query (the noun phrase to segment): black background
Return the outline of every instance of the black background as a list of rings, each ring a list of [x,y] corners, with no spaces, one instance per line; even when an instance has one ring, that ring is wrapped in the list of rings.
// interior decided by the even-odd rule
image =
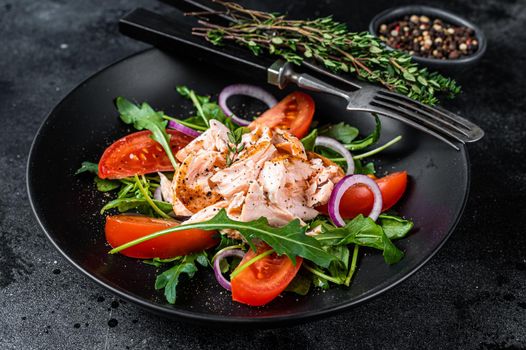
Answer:
[[[112,62],[147,47],[120,35],[116,27],[117,20],[135,6],[144,6],[163,12],[171,11],[168,7],[153,1],[58,1],[0,1],[0,169],[2,189],[0,200],[0,345],[4,348],[190,348],[243,347],[346,348],[526,348],[526,241],[524,229],[526,173],[523,163],[526,137],[524,114],[526,100],[523,95],[526,90],[525,47],[526,4],[522,1],[423,1],[458,13],[477,23],[488,36],[488,51],[481,63],[468,73],[457,77],[464,88],[463,94],[447,106],[477,122],[488,133],[483,141],[469,147],[472,169],[471,194],[463,217],[456,231],[440,252],[422,269],[407,281],[373,301],[337,316],[295,327],[270,330],[209,329],[157,317],[115,298],[69,266],[47,241],[31,212],[25,188],[25,167],[31,140],[46,114],[70,90],[87,77]],[[257,3],[258,8],[285,11],[298,17],[334,14],[336,19],[347,22],[351,30],[364,30],[373,16],[385,8],[406,2],[378,1],[327,1]],[[255,0],[243,4],[254,5]]]

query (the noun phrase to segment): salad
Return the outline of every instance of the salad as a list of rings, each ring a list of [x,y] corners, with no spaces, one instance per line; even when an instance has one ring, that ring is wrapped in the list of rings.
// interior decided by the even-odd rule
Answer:
[[[212,269],[219,284],[231,293],[233,301],[253,306],[265,305],[284,292],[306,295],[311,288],[328,288],[335,285],[350,286],[357,268],[360,248],[381,251],[386,264],[395,264],[404,257],[393,241],[407,236],[414,224],[390,211],[403,195],[407,184],[407,174],[404,170],[379,177],[372,163],[364,160],[401,140],[400,136],[382,145],[376,146],[382,128],[377,116],[374,132],[364,136],[357,128],[343,122],[326,126],[315,120],[315,103],[308,94],[296,91],[278,102],[272,95],[256,86],[238,84],[226,87],[220,93],[217,102],[184,86],[177,87],[177,92],[192,103],[194,114],[187,118],[174,118],[154,109],[146,103],[136,104],[122,97],[116,98],[115,102],[121,121],[139,130],[117,140],[106,149],[97,163],[83,162],[77,173],[93,173],[96,190],[109,193],[110,199],[100,211],[105,217],[105,237],[111,248],[110,253],[138,259],[159,269],[155,289],[163,290],[168,304],[177,302],[177,285],[194,276],[198,269]],[[265,103],[270,108],[254,118],[237,116],[227,103],[232,95],[248,95]]]

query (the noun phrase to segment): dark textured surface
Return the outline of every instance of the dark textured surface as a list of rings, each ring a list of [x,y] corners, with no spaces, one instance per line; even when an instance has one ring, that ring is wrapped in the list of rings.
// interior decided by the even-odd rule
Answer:
[[[45,238],[30,210],[25,189],[25,165],[31,140],[44,116],[67,92],[85,78],[110,63],[146,47],[118,35],[115,25],[117,19],[134,6],[140,6],[168,10],[164,6],[148,1],[0,1],[0,172],[2,176],[2,196],[0,200],[0,345],[2,349],[139,348],[291,347],[304,348],[521,348],[526,346],[526,242],[523,219],[526,214],[526,172],[523,163],[526,137],[525,100],[523,95],[526,90],[525,47],[526,4],[521,1],[435,1],[439,6],[461,13],[482,27],[488,36],[489,46],[486,56],[476,68],[459,79],[464,87],[464,94],[448,106],[471,118],[487,130],[487,138],[469,148],[472,165],[472,182],[470,199],[458,229],[440,252],[422,269],[406,282],[369,303],[340,315],[304,325],[274,330],[214,330],[159,318],[115,298],[69,266]],[[288,9],[292,14],[323,15],[334,13],[338,19],[347,19],[354,30],[366,29],[369,18],[394,2],[370,1],[350,6],[350,2],[310,1],[273,7],[273,11]]]

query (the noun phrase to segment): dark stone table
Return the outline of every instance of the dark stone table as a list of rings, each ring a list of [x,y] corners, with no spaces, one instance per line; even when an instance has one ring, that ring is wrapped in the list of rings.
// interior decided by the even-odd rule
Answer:
[[[0,0],[0,184],[0,349],[125,349],[266,348],[321,348],[325,349],[362,348],[464,348],[513,349],[526,347],[526,190],[525,144],[526,140],[526,3],[522,0],[422,1],[460,13],[481,26],[490,40],[487,54],[475,69],[459,78],[465,92],[449,106],[471,118],[487,131],[484,141],[469,146],[472,169],[471,193],[464,215],[456,231],[438,254],[409,280],[372,301],[334,317],[289,328],[269,330],[217,330],[159,318],[117,298],[72,268],[48,242],[31,212],[25,188],[26,161],[33,136],[46,114],[67,92],[87,77],[112,62],[147,47],[118,34],[116,21],[133,7],[143,6],[163,12],[171,9],[154,1]],[[347,21],[353,30],[364,30],[374,14],[392,5],[392,1],[317,1],[263,2],[259,6],[306,16],[335,14],[335,18]]]

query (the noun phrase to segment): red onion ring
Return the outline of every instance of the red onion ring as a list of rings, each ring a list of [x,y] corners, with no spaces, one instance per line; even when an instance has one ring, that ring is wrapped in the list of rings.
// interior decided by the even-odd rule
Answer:
[[[176,122],[177,121],[170,120],[168,124],[168,127],[176,130],[191,137],[197,137],[201,135],[198,131]]]
[[[354,161],[350,151],[345,148],[341,143],[334,139],[329,137],[322,136],[318,136],[315,141],[315,146],[322,146],[331,149],[335,151],[344,157],[347,164],[347,170],[346,174],[348,175],[354,173],[355,167]]]
[[[334,224],[339,227],[345,226],[345,222],[340,213],[340,202],[345,192],[351,187],[356,184],[364,184],[372,191],[374,198],[373,208],[369,214],[370,219],[376,220],[381,212],[383,201],[381,192],[376,182],[372,179],[365,175],[358,175],[350,175],[346,176],[336,184],[332,193],[331,194],[328,205],[328,209],[329,215]]]
[[[242,250],[238,249],[229,249],[231,250],[226,250],[222,252],[218,255],[215,258],[213,266],[215,278],[222,287],[231,292],[231,283],[225,278],[221,272],[220,266],[220,262],[225,258],[231,256],[236,256],[242,258],[245,254]]]
[[[262,101],[270,108],[277,104],[277,100],[271,94],[259,87],[253,85],[243,84],[233,84],[235,85],[230,85],[224,88],[219,95],[218,103],[224,114],[232,119],[232,121],[241,126],[247,126],[251,122],[237,116],[228,108],[227,103],[228,98],[234,95],[243,95],[252,97]]]

